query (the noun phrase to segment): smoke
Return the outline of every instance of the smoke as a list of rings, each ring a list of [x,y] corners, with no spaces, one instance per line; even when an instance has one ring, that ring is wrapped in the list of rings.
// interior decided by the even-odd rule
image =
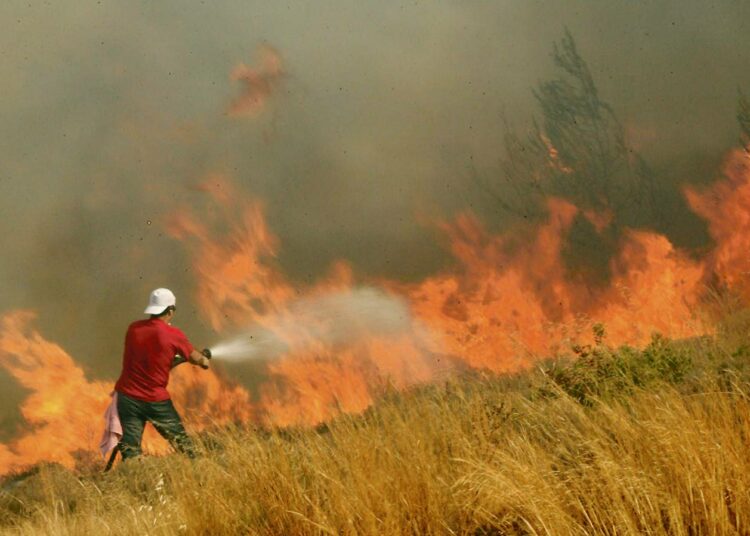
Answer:
[[[265,203],[270,225],[283,247],[278,260],[284,273],[301,284],[317,280],[335,259],[347,259],[361,276],[411,282],[440,271],[452,260],[428,226],[418,225],[415,213],[441,217],[469,207],[493,230],[503,229],[510,219],[497,200],[514,197],[499,169],[507,122],[523,134],[539,111],[531,89],[557,75],[550,51],[568,27],[588,65],[602,100],[613,106],[631,145],[643,155],[666,194],[658,203],[672,241],[680,247],[706,248],[706,230],[684,206],[681,186],[713,180],[724,149],[737,142],[737,86],[750,90],[749,4],[734,2],[586,2],[556,1],[407,3],[382,1],[295,3],[230,1],[186,6],[183,2],[77,2],[58,6],[9,0],[0,4],[0,89],[0,221],[3,225],[3,254],[0,260],[0,312],[20,308],[37,310],[39,329],[100,378],[118,375],[125,327],[141,313],[150,290],[163,285],[175,290],[181,305],[176,322],[197,343],[215,338],[192,300],[195,278],[181,246],[164,232],[163,217],[181,206],[202,209],[194,187],[213,174],[226,174]],[[583,259],[596,249],[581,231],[582,244],[569,255]],[[493,185],[496,196],[488,196],[471,178],[475,173]],[[1,411],[15,413],[17,403],[4,397]],[[16,383],[0,376],[4,396]],[[3,413],[0,422],[13,426]]]
[[[361,287],[355,289],[304,298],[291,303],[287,313],[266,318],[263,326],[257,325],[218,343],[210,348],[214,357],[233,362],[258,359],[274,359],[291,350],[305,350],[308,343],[322,344],[334,348],[349,345],[367,336],[396,336],[408,333],[412,326],[411,314],[405,301],[401,298],[371,287]]]

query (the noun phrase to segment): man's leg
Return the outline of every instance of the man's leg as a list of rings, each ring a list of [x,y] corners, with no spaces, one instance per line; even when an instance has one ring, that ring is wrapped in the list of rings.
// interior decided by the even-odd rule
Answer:
[[[196,456],[194,445],[192,441],[187,434],[179,416],[171,400],[149,403],[148,419],[159,433],[170,443],[175,450],[186,454],[192,458]]]
[[[117,392],[117,405],[118,415],[122,426],[123,434],[118,447],[124,460],[141,455],[141,440],[146,420],[144,412],[144,402],[129,397]]]

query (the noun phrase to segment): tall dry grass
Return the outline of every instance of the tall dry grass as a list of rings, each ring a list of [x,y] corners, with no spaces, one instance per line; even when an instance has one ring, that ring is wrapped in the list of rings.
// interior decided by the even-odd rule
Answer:
[[[609,361],[625,354],[613,352],[588,361],[617,377],[616,389],[590,390],[583,402],[566,381],[577,374],[557,376],[534,374],[519,379],[466,378],[386,397],[362,416],[342,416],[319,430],[226,430],[203,437],[203,455],[194,462],[177,455],[125,463],[109,474],[77,474],[55,466],[42,467],[29,478],[6,482],[0,502],[0,524],[7,533],[20,534],[523,534],[567,535],[600,534],[648,534],[693,535],[750,534],[750,388],[742,373],[721,363],[724,358],[739,363],[745,359],[744,352],[692,345],[686,358],[695,363],[707,352],[716,354],[678,382],[662,381],[664,374],[640,386]],[[650,358],[634,362],[639,366],[662,366]]]

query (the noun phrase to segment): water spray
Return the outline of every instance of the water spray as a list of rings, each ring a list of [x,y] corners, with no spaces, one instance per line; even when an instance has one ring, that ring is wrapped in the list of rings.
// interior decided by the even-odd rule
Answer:
[[[372,287],[362,287],[330,293],[322,296],[308,297],[293,301],[283,313],[271,314],[263,319],[263,325],[256,324],[210,347],[209,352],[213,358],[234,362],[278,358],[293,349],[300,349],[312,343],[322,343],[330,347],[344,346],[368,336],[396,336],[407,333],[412,327],[412,316],[408,306],[403,299]]]

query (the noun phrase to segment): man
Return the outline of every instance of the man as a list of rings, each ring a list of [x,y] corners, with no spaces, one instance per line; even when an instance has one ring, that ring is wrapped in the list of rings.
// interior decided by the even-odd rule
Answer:
[[[150,315],[148,319],[135,321],[129,326],[125,339],[122,373],[115,386],[117,397],[117,411],[122,428],[122,438],[117,446],[124,460],[140,455],[142,434],[147,420],[176,450],[193,457],[195,453],[192,441],[188,436],[166,388],[171,367],[186,360],[207,370],[209,353],[204,354],[196,350],[181,330],[170,325],[176,310],[176,298],[168,288],[158,288],[151,293],[148,306],[143,313]]]

